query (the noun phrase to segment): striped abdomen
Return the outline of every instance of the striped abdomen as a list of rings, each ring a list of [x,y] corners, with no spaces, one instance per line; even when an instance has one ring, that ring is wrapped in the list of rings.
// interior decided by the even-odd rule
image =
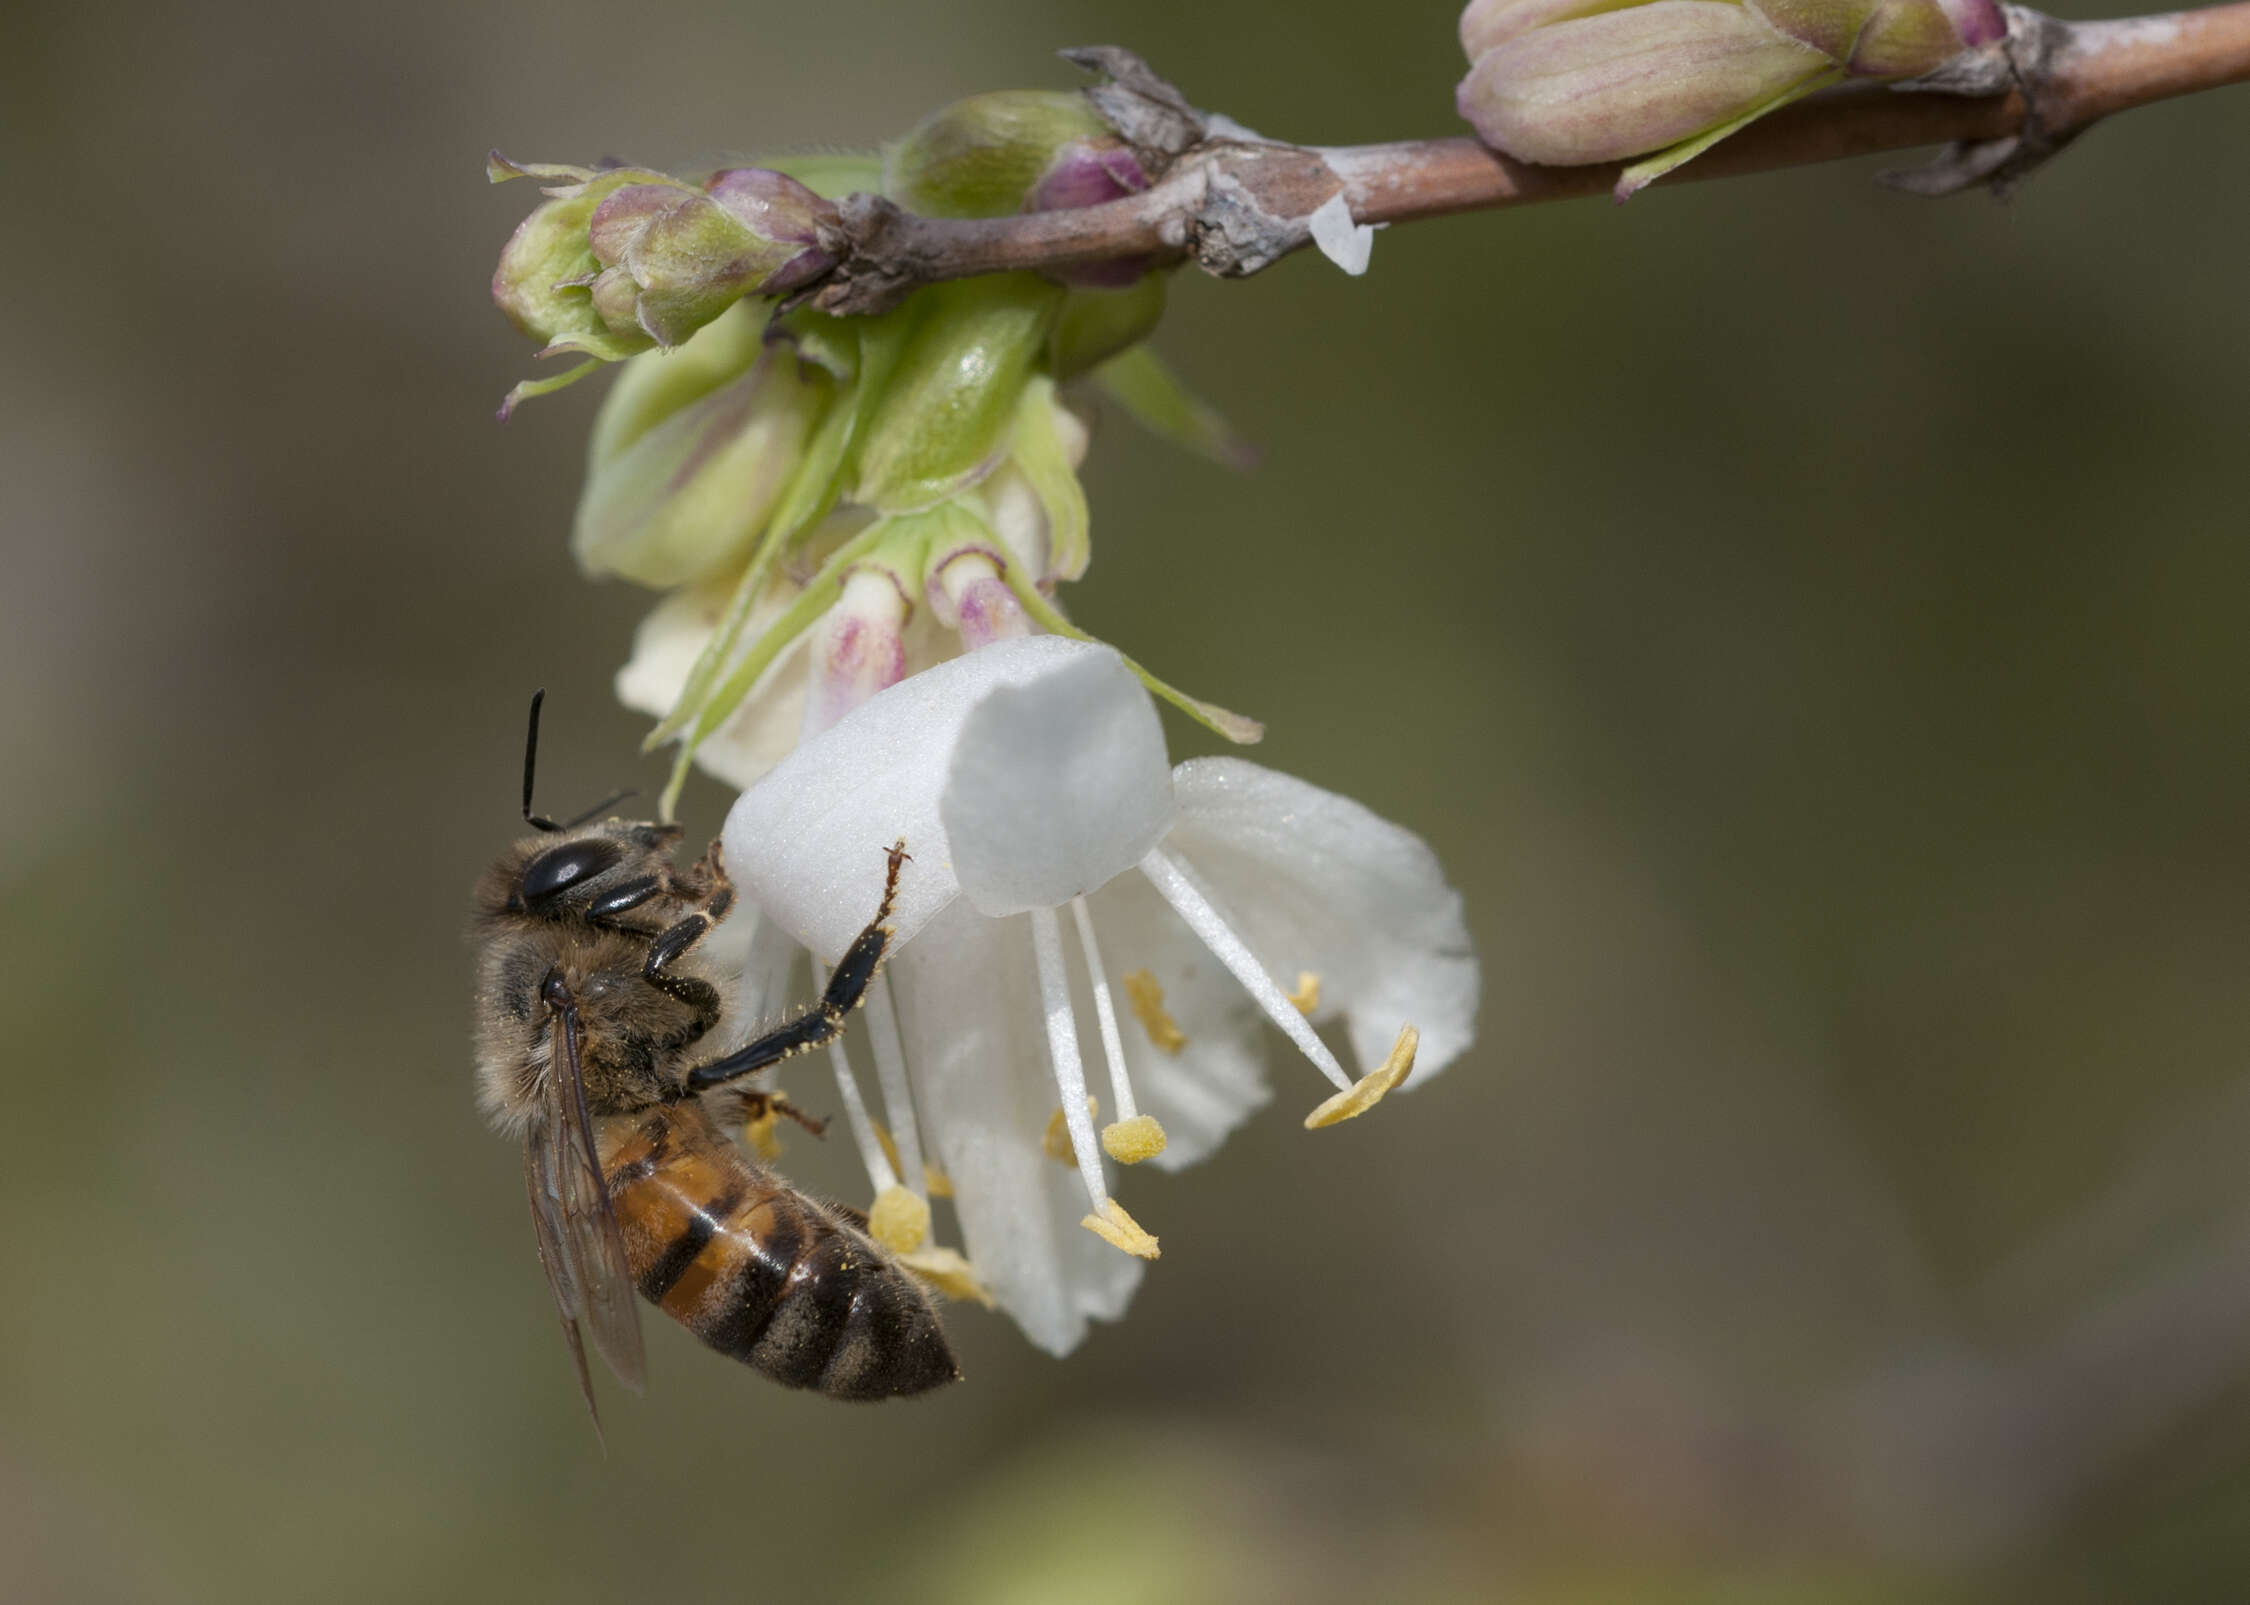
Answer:
[[[855,1226],[752,1162],[717,1130],[699,1105],[685,1102],[602,1119],[597,1132],[605,1172],[631,1269],[642,1294],[712,1347],[748,1363],[787,1386],[816,1388],[834,1398],[873,1399],[917,1393],[958,1378],[958,1370],[927,1292]]]

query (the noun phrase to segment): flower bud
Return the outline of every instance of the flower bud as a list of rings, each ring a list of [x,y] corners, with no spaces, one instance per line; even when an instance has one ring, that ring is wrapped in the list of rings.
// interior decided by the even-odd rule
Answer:
[[[1486,142],[1521,160],[1558,165],[1586,164],[1660,153],[1628,170],[1617,187],[1621,198],[1756,118],[1814,90],[1850,78],[1893,79],[1929,73],[1960,52],[2001,38],[2006,26],[1995,0],[1661,0],[1619,7],[1596,0],[1473,0],[1461,16],[1460,37],[1473,65],[1457,94],[1460,111]]]
[[[834,206],[800,183],[776,171],[753,168],[720,172],[700,189],[658,173],[626,168],[603,170],[518,166],[495,156],[488,170],[495,181],[526,174],[567,180],[545,191],[551,198],[520,226],[504,251],[494,282],[494,298],[520,328],[553,350],[575,350],[610,361],[656,346],[674,347],[747,294],[784,294],[825,272],[834,261],[819,245],[819,229],[836,218]]]
[[[889,152],[885,193],[909,209],[932,216],[981,217],[1081,208],[1119,199],[1149,187],[1149,176],[1130,147],[1112,131],[1084,95],[1076,92],[1006,91],[970,97],[934,113]],[[1076,287],[1117,288],[1134,284],[1147,272],[1148,262],[1135,258],[1053,270],[1051,277]]]
[[[589,448],[587,477],[573,531],[573,551],[589,574],[614,574],[654,588],[689,583],[738,566],[763,530],[801,460],[806,441],[829,404],[834,382],[816,365],[801,362],[790,342],[764,339],[764,320],[750,307],[738,305],[670,354],[648,353],[628,361],[600,411]]]
[[[1032,274],[1016,273],[936,285],[918,293],[928,304],[867,427],[856,499],[885,514],[931,507],[980,479],[996,464],[1035,362],[1046,347],[1063,291]]]

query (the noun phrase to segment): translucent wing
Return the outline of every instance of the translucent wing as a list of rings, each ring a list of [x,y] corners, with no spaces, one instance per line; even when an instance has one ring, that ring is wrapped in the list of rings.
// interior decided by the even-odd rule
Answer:
[[[621,1382],[638,1392],[646,1375],[634,1283],[613,1209],[610,1205],[585,1101],[576,1014],[567,1005],[555,1013],[554,1040],[542,1109],[525,1139],[526,1183],[541,1259],[557,1304],[582,1391],[591,1412],[595,1407],[579,1324],[586,1322],[597,1348]]]

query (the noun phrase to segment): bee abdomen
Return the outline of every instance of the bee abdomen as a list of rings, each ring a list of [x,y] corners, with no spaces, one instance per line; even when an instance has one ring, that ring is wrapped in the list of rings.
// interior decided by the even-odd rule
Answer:
[[[608,1170],[632,1269],[643,1294],[713,1348],[750,1364],[784,1385],[817,1389],[835,1398],[872,1399],[917,1393],[958,1378],[955,1362],[927,1293],[856,1229],[752,1165],[714,1132],[708,1142],[691,1140],[678,1124],[660,1135],[652,1122],[611,1154]]]

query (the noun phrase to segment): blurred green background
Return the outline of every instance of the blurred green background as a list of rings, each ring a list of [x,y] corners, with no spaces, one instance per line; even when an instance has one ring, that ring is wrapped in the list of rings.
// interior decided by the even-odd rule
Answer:
[[[484,149],[570,162],[616,153],[686,171],[773,150],[872,144],[965,92],[1074,83],[1057,46],[1135,46],[1198,100],[1279,136],[1334,143],[1454,132],[1452,10],[1308,4],[278,5],[41,7],[17,15],[0,77],[9,160],[0,711],[15,809],[0,844],[8,1087],[0,1237],[0,1596],[8,1600],[1517,1601],[2238,1600],[2250,1593],[2250,656],[2246,498],[2248,90],[2140,111],[2090,136],[2011,204],[1910,201],[1838,167],[1390,229],[1359,282],[1307,257],[1239,286],[1181,278],[1159,346],[1266,451],[1236,478],[1105,421],[1089,467],[1099,560],[1072,607],[1178,682],[1270,721],[1262,760],[1359,797],[1429,836],[1467,893],[1489,986],[1479,1046],[1439,1084],[1332,1133],[1297,1129],[1324,1086],[1276,1054],[1280,1097],[1211,1163],[1132,1197],[1166,1247],[1129,1318],[1055,1364],[976,1309],[951,1320],[971,1382],[918,1404],[854,1410],[779,1391],[653,1319],[650,1393],[612,1398],[605,1460],[571,1390],[508,1149],[474,1115],[467,1064],[466,888],[511,830],[524,694],[550,687],[549,797],[661,779],[607,688],[647,598],[577,578],[563,548],[595,386],[491,420],[529,351],[485,300],[492,258],[530,196],[483,184]],[[687,820],[712,829],[726,798],[699,782]]]

